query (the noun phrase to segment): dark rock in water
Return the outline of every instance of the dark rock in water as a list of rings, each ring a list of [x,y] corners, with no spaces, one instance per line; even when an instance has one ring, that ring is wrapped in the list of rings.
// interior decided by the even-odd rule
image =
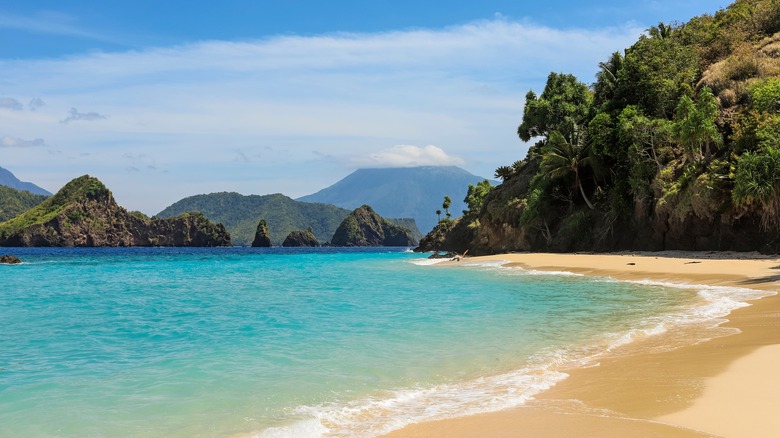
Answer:
[[[455,252],[448,252],[444,254],[441,253],[437,251],[428,257],[428,259],[452,259],[459,256],[460,255]]]
[[[350,247],[359,246],[413,246],[417,244],[410,230],[392,224],[375,213],[369,205],[363,205],[348,215],[342,222],[336,231],[330,243],[334,246]]]
[[[251,245],[253,247],[271,247],[272,245],[267,225],[265,220],[261,220],[258,224],[254,239]]]
[[[306,229],[308,230],[300,230],[294,231],[289,234],[284,241],[282,245],[284,247],[318,247],[319,243],[316,238],[311,228]]]
[[[0,255],[0,264],[20,264],[21,260],[17,257],[12,255]]]
[[[0,246],[89,247],[162,246],[231,246],[230,237],[222,224],[214,224],[199,213],[184,214],[170,219],[149,218],[138,212],[129,212],[116,203],[110,191],[98,179],[85,175],[68,183],[56,194],[32,209],[0,225]]]

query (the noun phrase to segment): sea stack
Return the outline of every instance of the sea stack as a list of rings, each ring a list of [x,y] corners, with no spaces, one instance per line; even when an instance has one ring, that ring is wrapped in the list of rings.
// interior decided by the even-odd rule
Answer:
[[[254,239],[251,245],[253,247],[270,247],[272,246],[270,237],[269,236],[268,228],[265,220],[261,219],[258,224]]]

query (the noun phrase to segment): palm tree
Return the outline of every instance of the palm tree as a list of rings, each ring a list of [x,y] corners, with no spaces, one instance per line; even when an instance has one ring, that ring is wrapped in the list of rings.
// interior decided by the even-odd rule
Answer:
[[[579,189],[581,196],[591,210],[595,208],[587,196],[582,185],[580,177],[580,169],[584,166],[589,165],[590,161],[588,154],[588,145],[584,143],[584,135],[580,133],[576,125],[573,131],[572,138],[567,141],[561,133],[557,131],[553,132],[548,139],[546,150],[542,158],[541,169],[550,179],[558,179],[573,174],[576,188]]]
[[[659,22],[658,25],[649,27],[647,31],[651,37],[661,39],[666,39],[670,37],[674,29],[672,24],[666,26],[663,22]]]
[[[703,87],[698,94],[696,103],[686,95],[681,98],[677,107],[674,128],[674,132],[676,139],[683,147],[686,153],[686,157],[695,162],[700,159],[703,147],[708,160],[711,155],[711,145],[721,146],[723,140],[715,123],[716,118],[718,114],[717,101],[711,90],[707,87]]]
[[[442,207],[445,211],[448,218],[452,216],[449,212],[449,208],[451,205],[452,201],[450,197],[448,196],[444,196],[444,200],[442,206]]]
[[[611,95],[617,86],[618,78],[618,73],[623,66],[624,61],[624,57],[621,53],[616,51],[610,57],[608,61],[599,63],[600,70],[596,76],[597,81],[594,87],[598,95],[601,94]]]
[[[442,211],[441,209],[437,209],[436,212],[438,219],[439,223],[441,220],[441,215]]]
[[[504,181],[505,181],[512,176],[514,172],[512,167],[506,166],[499,166],[495,171],[494,177],[502,179]]]

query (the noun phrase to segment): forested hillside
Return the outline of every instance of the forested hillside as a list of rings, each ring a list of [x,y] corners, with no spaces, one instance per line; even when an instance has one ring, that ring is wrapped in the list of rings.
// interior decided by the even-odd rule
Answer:
[[[18,190],[13,188],[0,185],[0,222],[5,221],[17,216],[43,202],[48,197],[45,195],[34,194],[24,190]]]
[[[778,252],[780,224],[780,13],[780,0],[741,0],[712,15],[701,15],[684,24],[659,24],[649,29],[634,45],[605,59],[592,85],[565,73],[551,73],[542,94],[529,91],[517,133],[522,141],[533,142],[525,158],[495,171],[504,183],[489,192],[459,221],[444,221],[422,243],[423,249],[452,249],[483,253],[517,250],[607,250],[630,249],[749,250]]]

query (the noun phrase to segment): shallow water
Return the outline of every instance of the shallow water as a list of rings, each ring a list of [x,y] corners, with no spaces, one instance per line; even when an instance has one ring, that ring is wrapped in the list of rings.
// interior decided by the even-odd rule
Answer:
[[[0,267],[0,436],[227,436],[235,433],[268,436],[370,436],[420,421],[516,406],[565,377],[566,368],[589,365],[606,350],[683,325],[708,324],[751,297],[743,290],[630,283],[568,275],[540,274],[488,264],[454,268],[429,266],[420,255],[397,249],[262,249],[240,248],[198,249],[35,249],[14,249],[25,264]]]

